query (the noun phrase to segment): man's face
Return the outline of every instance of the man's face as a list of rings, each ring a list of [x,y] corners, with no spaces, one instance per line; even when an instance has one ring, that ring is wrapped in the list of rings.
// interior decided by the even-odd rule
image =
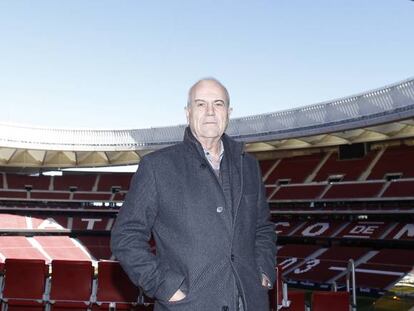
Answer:
[[[226,94],[223,88],[215,82],[206,80],[208,81],[203,81],[196,85],[191,95],[191,103],[186,110],[187,120],[192,131],[198,140],[202,140],[212,138],[219,138],[224,132],[227,126],[231,110],[228,106]]]

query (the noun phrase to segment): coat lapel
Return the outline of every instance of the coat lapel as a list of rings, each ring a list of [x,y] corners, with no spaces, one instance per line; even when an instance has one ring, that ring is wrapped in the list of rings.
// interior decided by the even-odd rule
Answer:
[[[192,134],[190,128],[187,127],[185,132],[184,141],[199,163],[200,168],[209,170],[210,183],[212,187],[215,187],[217,191],[222,197],[223,202],[228,201],[226,213],[224,214],[222,218],[231,237],[233,235],[234,227],[243,192],[243,171],[242,167],[243,153],[243,144],[235,141],[230,138],[225,134],[223,134],[222,138],[224,149],[224,156],[222,161],[226,161],[226,163],[221,163],[226,167],[230,185],[231,197],[230,201],[226,200],[226,196],[221,185],[209,163],[205,157],[204,152],[201,145]]]
[[[243,170],[242,166],[243,156],[243,144],[232,140],[226,135],[223,135],[223,141],[225,148],[225,152],[227,152],[229,156],[230,176],[231,180],[232,194],[233,192],[232,201],[233,216],[232,219],[232,227],[234,227],[234,224],[237,218],[238,211],[243,193]]]

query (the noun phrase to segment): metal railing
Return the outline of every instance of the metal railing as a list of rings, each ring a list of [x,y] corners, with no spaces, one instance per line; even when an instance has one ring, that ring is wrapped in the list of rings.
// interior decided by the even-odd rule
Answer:
[[[346,277],[346,287],[347,291],[351,294],[351,301],[350,310],[355,311],[357,310],[356,289],[355,267],[354,259],[350,259],[348,263]]]

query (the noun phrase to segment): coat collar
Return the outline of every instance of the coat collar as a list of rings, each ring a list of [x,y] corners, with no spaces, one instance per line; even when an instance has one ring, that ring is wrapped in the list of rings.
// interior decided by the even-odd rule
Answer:
[[[244,144],[241,142],[236,141],[231,138],[226,134],[224,133],[221,138],[223,143],[225,153],[228,153],[233,156],[244,154]],[[196,149],[199,154],[203,157],[204,157],[204,152],[202,147],[199,141],[196,139],[191,130],[190,127],[186,127],[183,140],[186,145],[191,146]]]

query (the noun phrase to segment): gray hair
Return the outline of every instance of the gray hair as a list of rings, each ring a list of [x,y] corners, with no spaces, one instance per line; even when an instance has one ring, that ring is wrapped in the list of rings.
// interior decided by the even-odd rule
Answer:
[[[187,108],[191,105],[192,101],[192,95],[195,88],[201,83],[207,81],[214,82],[220,86],[224,91],[226,96],[226,104],[228,108],[230,105],[230,98],[229,93],[226,87],[217,79],[213,77],[207,77],[199,80],[191,86],[190,90],[189,88],[187,103]]]

